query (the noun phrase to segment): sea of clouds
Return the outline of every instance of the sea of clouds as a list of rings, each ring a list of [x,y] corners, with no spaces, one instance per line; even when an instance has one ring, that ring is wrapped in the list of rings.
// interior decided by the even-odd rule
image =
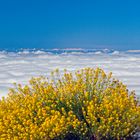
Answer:
[[[55,49],[53,50],[24,50],[15,52],[1,51],[0,54],[0,98],[7,95],[8,91],[9,88],[13,87],[13,82],[20,83],[24,85],[25,85],[31,77],[36,76],[36,77],[42,75],[49,77],[51,71],[57,68],[59,68],[60,71],[66,68],[70,71],[73,71],[77,69],[87,67],[91,67],[95,68],[98,67],[102,68],[107,72],[112,71],[113,72],[113,76],[117,78],[127,85],[129,90],[135,90],[137,95],[140,95],[140,51],[138,50],[132,50],[120,52],[118,51],[114,51],[106,49],[102,50],[95,50],[73,49],[65,49],[61,50],[59,49]]]

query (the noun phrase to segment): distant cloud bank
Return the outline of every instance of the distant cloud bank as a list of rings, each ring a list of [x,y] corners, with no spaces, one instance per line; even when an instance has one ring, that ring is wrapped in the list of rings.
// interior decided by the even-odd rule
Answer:
[[[59,68],[60,70],[67,69],[70,71],[73,71],[80,68],[89,67],[94,67],[92,68],[99,67],[105,69],[106,72],[112,71],[114,76],[121,80],[125,84],[129,86],[127,87],[131,90],[135,90],[137,95],[140,95],[140,50],[130,50],[123,52],[105,49],[100,50],[94,49],[84,49],[76,48],[74,49],[64,49],[42,50],[25,50],[14,52],[1,51],[0,54],[0,97],[5,96],[6,96],[8,92],[8,88],[13,87],[13,82],[21,83],[22,84],[26,84],[31,77],[36,76],[44,75],[49,77],[50,71],[55,70],[53,69]]]

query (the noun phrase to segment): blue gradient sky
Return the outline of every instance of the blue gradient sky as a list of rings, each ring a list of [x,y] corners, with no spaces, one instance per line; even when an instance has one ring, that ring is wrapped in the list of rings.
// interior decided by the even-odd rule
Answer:
[[[120,50],[131,49],[140,49],[140,0],[76,0],[2,0],[0,2],[0,49],[7,49],[30,48],[47,48],[45,49],[54,48],[108,48]]]

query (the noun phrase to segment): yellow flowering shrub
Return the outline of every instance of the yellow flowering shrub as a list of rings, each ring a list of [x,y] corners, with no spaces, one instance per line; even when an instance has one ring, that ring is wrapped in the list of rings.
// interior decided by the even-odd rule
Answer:
[[[52,75],[50,79],[44,77],[34,78],[30,79],[29,85],[22,86],[17,84],[15,89],[11,89],[7,98],[2,98],[0,101],[0,140],[61,140],[66,139],[66,136],[72,134],[82,140],[97,139],[97,140],[104,139],[124,139],[130,136],[135,133],[140,126],[140,108],[139,103],[135,96],[134,92],[128,91],[127,87],[117,80],[113,78],[111,73],[107,74],[101,69],[84,68],[74,73],[67,72],[66,69],[63,74],[60,74],[58,70],[52,73]]]

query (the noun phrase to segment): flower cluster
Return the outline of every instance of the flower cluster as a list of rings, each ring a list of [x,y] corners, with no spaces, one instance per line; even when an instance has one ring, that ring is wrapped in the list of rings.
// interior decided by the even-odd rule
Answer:
[[[73,73],[68,72],[65,70],[63,74],[58,71],[52,72],[52,78],[49,79],[44,77],[34,78],[30,79],[29,85],[23,86],[17,84],[15,89],[10,89],[8,97],[0,99],[0,139],[5,140],[62,140],[69,134],[73,134],[79,137],[79,139],[83,140],[95,138],[100,140],[101,139],[124,139],[129,136],[136,132],[140,125],[140,108],[139,103],[135,96],[135,92],[129,92],[126,86],[119,81],[113,78],[111,73],[107,74],[101,69],[86,68],[80,70]]]

